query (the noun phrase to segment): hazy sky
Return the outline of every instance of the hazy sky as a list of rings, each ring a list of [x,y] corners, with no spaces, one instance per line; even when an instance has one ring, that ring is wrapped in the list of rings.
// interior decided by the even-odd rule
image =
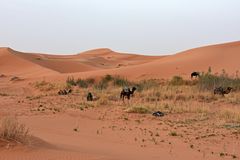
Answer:
[[[240,0],[0,0],[0,46],[8,46],[21,51],[66,54],[76,53],[95,48],[110,48],[115,51],[145,54],[169,54],[192,48],[210,44],[220,43],[240,40]]]

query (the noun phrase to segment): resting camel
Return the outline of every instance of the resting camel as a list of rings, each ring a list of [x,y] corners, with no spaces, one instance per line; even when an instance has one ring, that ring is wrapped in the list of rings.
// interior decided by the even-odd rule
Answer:
[[[65,90],[60,90],[58,93],[58,95],[66,95],[71,93],[72,91],[72,89],[63,89]]]
[[[192,72],[191,74],[191,78],[195,77],[199,77],[200,75],[200,73],[198,72]]]
[[[120,98],[124,101],[124,99],[126,96],[129,101],[131,94],[132,96],[137,88],[136,87],[132,87],[132,91],[130,88],[127,87],[123,89],[120,94]]]
[[[228,87],[225,89],[222,87],[218,87],[214,89],[214,94],[218,94],[224,96],[225,94],[229,94],[232,90],[233,88],[232,87]]]
[[[91,92],[89,92],[87,96],[87,101],[93,101],[93,96]]]

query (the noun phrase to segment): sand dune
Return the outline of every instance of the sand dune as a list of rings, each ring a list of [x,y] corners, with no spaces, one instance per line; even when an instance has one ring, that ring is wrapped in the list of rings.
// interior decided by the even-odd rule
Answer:
[[[161,57],[142,56],[140,55],[125,54],[119,53],[112,51],[109,49],[95,49],[97,50],[92,50],[84,52],[79,54],[73,55],[49,55],[45,54],[27,53],[16,52],[16,55],[24,59],[41,66],[61,73],[70,73],[83,72],[100,70],[105,69],[110,69],[117,68],[125,66],[137,65],[140,64],[147,63]]]
[[[32,77],[44,76],[51,75],[55,75],[56,73],[55,71],[47,69],[29,61],[16,56],[17,52],[9,48],[0,48],[0,72],[1,74],[5,74],[17,76]]]
[[[180,75],[185,77],[189,77],[190,73],[194,71],[206,72],[210,66],[212,69],[213,73],[221,73],[223,69],[230,75],[235,75],[240,67],[240,63],[237,62],[240,57],[240,42],[233,42],[224,44],[207,46],[193,49],[167,56],[147,56],[132,54],[128,54],[118,53],[106,48],[92,50],[73,55],[54,55],[18,52],[8,48],[4,48],[0,49],[0,72],[4,73],[15,74],[33,77],[36,75],[40,76],[45,75],[50,75],[55,78],[56,73],[62,73],[60,77],[65,77],[70,75],[74,75],[82,77],[88,77],[101,76],[107,74],[115,74],[125,76],[130,79],[155,78],[169,78],[175,75]]]
[[[240,42],[233,42],[224,44],[207,46],[193,49],[179,53],[169,56],[164,57],[155,61],[134,66],[130,66],[126,68],[113,69],[109,70],[103,70],[100,72],[92,72],[86,73],[88,76],[108,74],[116,74],[125,76],[133,79],[138,78],[142,79],[143,78],[169,78],[175,75],[179,75],[184,77],[189,78],[190,73],[193,71],[207,72],[209,67],[211,67],[213,73],[221,73],[223,69],[230,75],[235,75],[237,71],[238,71],[240,67],[240,63],[237,62],[240,57]],[[79,74],[79,76],[83,76],[83,74]]]
[[[112,87],[101,91],[92,87],[85,88],[73,87],[73,93],[65,96],[58,96],[58,91],[64,87],[67,76],[86,77],[93,77],[102,76],[107,74],[124,76],[132,80],[151,78],[169,78],[174,75],[188,77],[192,71],[207,71],[210,65],[214,73],[225,69],[227,73],[234,74],[240,67],[238,60],[240,56],[240,42],[234,42],[225,44],[202,47],[167,56],[145,56],[132,54],[118,53],[108,49],[96,49],[73,55],[55,55],[17,52],[9,48],[0,48],[0,74],[6,74],[0,78],[0,117],[12,115],[28,127],[30,132],[35,137],[30,137],[30,146],[24,146],[0,140],[0,159],[80,159],[108,160],[123,159],[136,159],[140,160],[151,159],[199,159],[239,158],[239,125],[234,126],[229,119],[235,121],[235,117],[239,112],[238,102],[239,93],[235,92],[225,97],[214,96],[211,91],[207,92],[200,91],[193,95],[196,89],[191,86],[173,87],[158,85],[149,90],[136,93],[128,103],[124,103],[118,98],[122,88]],[[148,108],[150,112],[143,115],[126,112],[126,108],[138,106]],[[151,111],[166,109],[166,117],[152,117]],[[86,102],[86,96],[89,91],[101,99],[93,102]],[[28,79],[15,84],[9,81],[12,76],[17,76]],[[226,123],[222,123],[226,114]]]

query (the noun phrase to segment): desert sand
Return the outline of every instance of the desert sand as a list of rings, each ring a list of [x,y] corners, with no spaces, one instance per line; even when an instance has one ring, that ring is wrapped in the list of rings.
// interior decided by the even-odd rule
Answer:
[[[240,151],[239,128],[229,129],[214,126],[221,122],[214,119],[204,120],[204,113],[197,113],[197,119],[195,113],[174,113],[160,118],[147,114],[128,113],[125,109],[134,104],[140,103],[145,94],[139,93],[127,104],[118,99],[121,88],[108,89],[116,98],[109,103],[102,100],[110,93],[96,92],[101,98],[95,102],[86,102],[85,94],[89,91],[94,91],[93,88],[82,89],[75,87],[72,94],[65,96],[58,96],[57,91],[64,86],[67,77],[72,76],[76,78],[98,78],[107,75],[118,75],[134,81],[149,79],[167,80],[176,75],[189,79],[192,71],[207,72],[210,66],[214,74],[221,74],[223,69],[231,76],[236,76],[240,67],[240,42],[232,42],[230,43],[207,46],[193,49],[171,55],[161,56],[148,56],[115,52],[105,48],[92,50],[77,54],[69,55],[58,55],[34,53],[27,53],[16,51],[10,48],[0,48],[0,117],[13,116],[28,127],[31,135],[28,145],[5,141],[0,139],[0,159],[24,159],[51,159],[62,160],[75,159],[98,160],[128,160],[137,159],[141,160],[150,159],[182,159],[186,160],[199,159],[231,159],[240,157]],[[224,99],[217,97],[215,101],[209,103],[200,101],[192,101],[190,106],[207,106],[211,113],[219,112],[223,109],[233,108],[240,113],[238,104],[229,103],[239,95],[235,94]],[[42,81],[54,86],[49,89],[37,87]],[[182,119],[192,118],[194,122],[190,124],[181,124]],[[170,100],[160,100],[155,103],[160,105]],[[211,93],[203,93],[208,96],[212,96]],[[185,103],[175,101],[177,105]],[[175,94],[179,94],[177,88]]]

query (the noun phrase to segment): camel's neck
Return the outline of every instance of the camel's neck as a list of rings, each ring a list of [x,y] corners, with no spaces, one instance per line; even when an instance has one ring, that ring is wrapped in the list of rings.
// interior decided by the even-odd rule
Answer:
[[[133,91],[130,91],[130,94],[134,94],[135,90],[131,90]]]
[[[232,91],[228,89],[224,92],[226,92],[226,94],[228,94]]]

